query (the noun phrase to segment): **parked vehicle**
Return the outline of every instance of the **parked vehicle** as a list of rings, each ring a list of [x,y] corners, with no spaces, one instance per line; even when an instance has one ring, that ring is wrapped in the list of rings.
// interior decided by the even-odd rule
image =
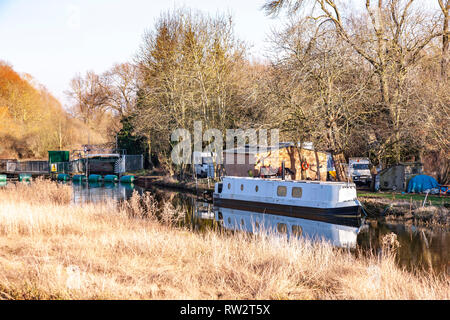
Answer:
[[[348,172],[352,179],[355,184],[366,185],[370,185],[370,184],[372,180],[372,176],[370,170],[370,160],[367,158],[363,158],[359,157],[357,158],[349,158],[349,168]]]

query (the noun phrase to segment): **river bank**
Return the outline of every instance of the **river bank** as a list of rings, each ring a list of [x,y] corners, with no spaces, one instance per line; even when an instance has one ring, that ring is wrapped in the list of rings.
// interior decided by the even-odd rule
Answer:
[[[407,224],[411,224],[423,226],[450,228],[450,212],[446,205],[431,205],[418,200],[398,200],[380,197],[376,195],[371,196],[366,194],[365,196],[358,196],[358,198],[362,204],[365,212],[369,217],[376,218],[383,218],[387,221],[392,222],[401,222]]]
[[[284,238],[258,235],[250,236],[244,233],[211,232],[195,233],[174,226],[177,219],[184,214],[168,204],[159,209],[150,195],[135,196],[120,205],[110,202],[94,203],[77,206],[70,201],[71,186],[36,180],[32,185],[14,184],[0,189],[0,270],[0,298],[5,299],[235,299],[449,299],[450,281],[447,275],[438,276],[421,272],[409,273],[395,264],[395,239],[386,239],[383,253],[378,257],[355,255],[346,250],[338,249],[324,243],[302,240],[288,241]]]
[[[420,195],[404,194],[400,193],[372,192],[366,190],[358,192],[358,198],[362,204],[365,212],[369,217],[386,219],[386,221],[401,222],[408,224],[415,224],[427,226],[450,228],[450,197],[446,196],[443,197],[433,196],[426,197],[428,201],[423,202],[424,196]],[[214,182],[207,183],[205,178],[197,181],[179,181],[174,178],[166,176],[137,176],[136,184],[145,188],[156,186],[181,190],[197,194],[212,195],[214,188]]]

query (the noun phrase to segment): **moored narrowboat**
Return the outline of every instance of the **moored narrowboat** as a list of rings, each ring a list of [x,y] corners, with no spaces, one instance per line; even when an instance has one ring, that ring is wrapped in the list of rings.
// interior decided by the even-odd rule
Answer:
[[[352,226],[359,223],[361,217],[360,204],[357,198],[355,183],[339,182],[305,181],[274,179],[234,177],[223,177],[222,182],[216,183],[213,198],[214,206],[232,209],[313,220]]]

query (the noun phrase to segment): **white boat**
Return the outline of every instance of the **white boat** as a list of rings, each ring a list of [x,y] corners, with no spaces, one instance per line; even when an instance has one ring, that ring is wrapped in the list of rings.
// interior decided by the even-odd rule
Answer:
[[[305,219],[350,226],[357,226],[360,222],[360,204],[357,198],[355,183],[337,182],[307,181],[256,178],[234,177],[223,177],[222,182],[216,183],[213,196],[214,206],[224,208]]]
[[[346,248],[355,248],[357,245],[357,237],[360,231],[366,226],[362,224],[352,226],[335,224],[312,220],[268,214],[259,213],[233,209],[214,207],[215,218],[225,229],[239,231],[244,231],[254,233],[265,233],[276,236],[285,236],[289,238],[305,238],[314,241],[325,241],[330,243],[334,246]]]

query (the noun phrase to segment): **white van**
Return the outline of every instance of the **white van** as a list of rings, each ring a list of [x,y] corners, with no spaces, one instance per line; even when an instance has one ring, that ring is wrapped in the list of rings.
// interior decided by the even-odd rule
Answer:
[[[348,171],[351,176],[354,183],[357,184],[366,184],[370,185],[372,178],[370,170],[370,160],[367,158],[363,158],[360,157],[356,158],[349,158],[349,169]]]

